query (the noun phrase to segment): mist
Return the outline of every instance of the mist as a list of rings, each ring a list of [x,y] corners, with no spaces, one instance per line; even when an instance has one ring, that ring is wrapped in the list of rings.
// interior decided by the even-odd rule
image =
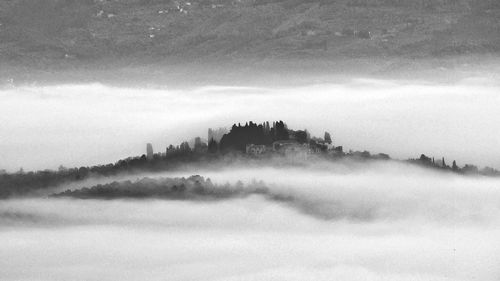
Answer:
[[[500,0],[379,0],[375,1],[281,0],[8,0],[0,0],[0,281],[162,281],[368,281],[500,281],[500,273]]]
[[[168,144],[177,144],[198,135],[206,138],[207,128],[229,127],[235,122],[283,120],[293,129],[307,129],[314,135],[321,136],[325,130],[331,132],[335,145],[343,145],[345,149],[364,150],[387,153],[396,158],[418,157],[422,153],[451,160],[456,159],[459,164],[472,163],[484,166],[500,167],[500,151],[496,148],[500,142],[500,111],[499,84],[486,78],[470,78],[454,84],[428,82],[355,79],[345,82],[310,82],[289,88],[283,85],[213,86],[176,88],[167,86],[136,88],[124,88],[95,84],[43,86],[24,86],[0,89],[0,124],[0,169],[15,171],[22,167],[26,170],[92,165],[113,162],[129,156],[144,154],[146,142],[152,142],[156,151],[163,151]]]
[[[277,165],[272,160],[266,165],[235,162],[230,165],[184,165],[173,171],[91,178],[38,192],[36,197],[2,200],[0,204],[0,280],[7,280],[270,280],[499,280],[500,191],[498,179],[479,176],[465,176],[395,161],[374,161],[358,162],[340,161],[310,161],[305,165]],[[22,167],[26,170],[101,164],[144,153],[146,142],[152,143],[156,152],[197,136],[206,137],[207,128],[229,127],[235,122],[283,120],[293,129],[308,129],[312,135],[322,136],[325,130],[332,134],[334,144],[349,149],[388,153],[394,158],[418,157],[422,153],[462,164],[471,163],[499,168],[500,118],[499,83],[486,79],[469,79],[453,84],[413,81],[353,79],[347,82],[317,83],[313,81],[297,86],[268,85],[183,87],[116,87],[100,84],[44,86],[25,86],[0,89],[0,168],[14,171]],[[263,181],[269,190],[268,194],[213,200],[165,200],[153,197],[143,199],[85,200],[45,197],[54,192],[143,177],[187,177],[200,174],[217,184]]]
[[[257,195],[248,197],[209,202],[148,199],[134,200],[86,200],[37,198],[4,200],[0,206],[0,279],[5,280],[145,280],[333,280],[498,280],[500,273],[497,264],[500,254],[497,238],[500,233],[500,201],[499,180],[485,177],[464,177],[392,162],[378,162],[353,165],[349,163],[324,163],[302,168],[254,168],[234,167],[215,170],[199,169],[160,174],[156,176],[187,176],[197,172],[217,183],[263,180],[272,193],[295,198],[285,202]]]

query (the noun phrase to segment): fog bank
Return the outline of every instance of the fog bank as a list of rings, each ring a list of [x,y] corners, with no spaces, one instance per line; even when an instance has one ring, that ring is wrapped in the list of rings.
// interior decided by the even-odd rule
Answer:
[[[206,138],[206,128],[229,127],[235,122],[274,120],[285,120],[291,128],[299,129],[308,128],[313,135],[322,135],[325,130],[331,132],[335,143],[349,149],[388,153],[398,158],[417,157],[422,153],[457,160],[459,164],[471,163],[500,167],[500,152],[496,148],[500,142],[500,109],[499,85],[488,79],[469,79],[453,85],[437,83],[355,79],[346,83],[316,84],[312,80],[309,85],[291,88],[278,85],[274,87],[254,85],[247,87],[210,86],[194,88],[172,89],[168,87],[154,88],[118,88],[98,84],[47,86],[29,86],[0,89],[0,147],[1,169],[16,170],[22,167],[26,170],[56,168],[60,165],[75,166],[109,163],[125,157],[144,153],[146,142],[152,142],[156,151],[162,151],[170,143],[176,144],[198,135]]]
[[[203,172],[215,182],[264,180],[273,193],[293,197],[293,201],[277,201],[258,196],[214,202],[201,202],[158,200],[110,200],[27,199],[5,200],[0,206],[0,279],[5,280],[166,280],[371,280],[498,280],[500,273],[497,265],[500,258],[500,248],[497,242],[500,231],[500,194],[498,179],[460,176],[391,163],[378,164],[352,169],[333,164],[320,168],[260,168],[246,169],[238,167],[216,171],[195,170],[191,173]],[[180,176],[189,171],[176,173]]]

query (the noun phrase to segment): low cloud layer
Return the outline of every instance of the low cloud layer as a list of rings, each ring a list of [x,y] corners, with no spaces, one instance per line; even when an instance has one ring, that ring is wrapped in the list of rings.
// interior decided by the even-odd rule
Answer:
[[[163,151],[169,143],[177,144],[198,135],[205,138],[209,127],[229,126],[235,122],[277,120],[287,121],[290,127],[298,129],[308,128],[314,135],[322,135],[325,130],[331,132],[335,143],[346,148],[384,152],[400,158],[417,157],[422,153],[457,160],[459,164],[471,163],[500,167],[500,154],[496,148],[500,142],[499,128],[500,112],[499,85],[488,79],[470,79],[453,85],[422,82],[401,82],[357,79],[349,82],[322,84],[311,83],[291,88],[275,86],[226,87],[212,86],[189,89],[153,88],[119,88],[93,84],[88,85],[30,86],[0,89],[0,157],[2,161],[0,168],[14,171],[23,166],[25,170],[55,168],[60,165],[75,166],[109,163],[125,157],[144,153],[146,142],[152,142],[156,151]]]
[[[361,168],[341,163],[320,165],[314,167],[296,168],[251,168],[233,167],[221,170],[197,170],[177,172],[176,176],[200,173],[219,183],[242,181],[264,180],[273,193],[296,198],[293,202],[279,202],[260,196],[211,202],[168,201],[164,200],[110,200],[29,199],[4,201],[0,206],[0,279],[5,280],[201,280],[473,280],[498,280],[500,273],[497,264],[500,257],[500,248],[497,242],[500,231],[500,194],[498,179],[456,176],[396,163],[372,164]]]
[[[137,200],[78,200],[39,198],[3,200],[0,205],[0,280],[7,280],[275,280],[499,280],[500,191],[498,179],[462,176],[429,170],[394,162],[357,164],[346,162],[329,163],[318,162],[308,167],[247,167],[236,165],[230,167],[192,168],[159,174],[137,175],[90,179],[76,185],[55,187],[49,191],[148,176],[176,177],[200,174],[219,184],[263,180],[273,193],[292,200],[279,201],[258,195],[215,202],[170,201],[153,199]],[[395,157],[414,157],[422,153],[457,160],[459,164],[474,163],[500,168],[498,149],[500,124],[499,85],[485,79],[464,81],[455,85],[365,80],[287,88],[274,87],[207,87],[192,89],[149,88],[145,89],[117,88],[100,85],[71,85],[0,89],[0,169],[40,169],[105,163],[144,152],[146,142],[152,142],[157,152],[167,145],[205,134],[208,127],[228,126],[235,122],[283,119],[295,129],[308,128],[315,136],[330,131],[336,144],[349,148],[388,153]]]

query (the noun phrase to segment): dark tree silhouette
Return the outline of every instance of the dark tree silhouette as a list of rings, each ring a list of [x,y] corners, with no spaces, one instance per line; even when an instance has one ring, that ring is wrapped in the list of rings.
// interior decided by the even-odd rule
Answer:
[[[307,143],[307,133],[306,131],[298,130],[300,131],[295,131],[294,135],[297,142],[299,142],[301,144]]]
[[[211,153],[217,153],[218,151],[218,143],[213,139],[211,139],[208,144],[208,152]]]
[[[219,143],[211,137],[207,147],[204,143],[202,148],[194,154],[188,143],[184,142],[177,146],[170,145],[166,150],[166,155],[155,154],[148,162],[146,155],[122,159],[113,164],[107,164],[76,168],[67,168],[61,167],[57,170],[25,171],[21,168],[18,172],[10,173],[0,170],[0,198],[4,198],[19,195],[25,195],[49,187],[72,182],[84,180],[93,176],[100,176],[104,177],[126,173],[155,172],[164,171],[188,163],[207,164],[224,158],[219,156],[218,152],[232,149],[244,152],[247,144],[266,145],[272,145],[275,140],[288,140],[290,134],[303,143],[304,138],[309,139],[307,131],[297,131],[289,130],[283,121],[273,122],[272,128],[268,122],[259,125],[251,121],[243,126],[234,124],[229,133],[224,135]],[[334,154],[325,143],[330,140],[329,134],[325,133],[325,140],[314,138],[305,143],[309,150],[315,153],[321,153],[325,157],[337,158],[346,156],[341,145],[334,147]],[[442,162],[446,169],[461,174],[479,174],[493,176],[500,176],[500,171],[488,167],[480,170],[475,165],[467,165],[463,168],[459,168],[454,160],[451,168],[447,167],[443,157]],[[359,159],[389,159],[389,155],[381,154],[371,155],[368,151],[360,152],[350,152],[347,156],[353,156]],[[419,159],[409,159],[408,162],[426,166],[430,168],[440,169],[433,159],[422,154]],[[181,190],[183,185],[174,185],[172,190]],[[198,138],[197,142],[199,147],[202,140]]]
[[[272,144],[273,140],[269,132],[267,134],[265,129],[266,125],[262,124],[257,125],[257,124],[251,121],[243,126],[234,124],[231,129],[229,133],[223,136],[220,142],[220,149],[223,151],[233,150],[242,151],[242,152],[246,150],[246,144],[268,145]]]
[[[288,129],[286,125],[283,121],[280,120],[280,121],[274,123],[274,128],[273,126],[274,132],[275,140],[289,140],[289,134]]]
[[[420,158],[419,159],[422,164],[426,165],[430,165],[432,164],[432,160],[431,158],[426,156],[425,154],[421,154]]]
[[[81,199],[105,199],[128,198],[138,199],[143,198],[159,198],[171,200],[215,200],[236,197],[243,197],[255,194],[270,194],[268,189],[263,182],[253,182],[248,185],[244,185],[240,180],[234,186],[228,185],[221,186],[215,185],[208,179],[197,175],[186,178],[143,178],[134,182],[131,181],[113,182],[105,184],[101,184],[88,188],[87,187],[75,190],[67,190],[60,193],[52,194],[51,197],[69,197]]]
[[[466,164],[462,170],[464,173],[469,174],[477,174],[479,171],[478,167],[474,165],[468,164]]]
[[[188,142],[184,141],[186,142],[181,143],[180,147],[180,151],[183,152],[190,152],[191,150],[190,146],[189,146]]]

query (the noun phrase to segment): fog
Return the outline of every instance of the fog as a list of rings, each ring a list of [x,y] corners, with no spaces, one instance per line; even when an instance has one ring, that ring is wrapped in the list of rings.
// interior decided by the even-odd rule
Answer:
[[[43,194],[113,181],[150,177],[185,177],[199,173],[219,184],[263,180],[275,197],[258,195],[217,201],[161,200],[153,198],[138,200],[92,200],[58,199],[46,197],[4,200],[0,202],[0,280],[380,280],[499,280],[500,180],[492,178],[456,175],[394,161],[338,162],[318,162],[305,166],[241,165],[184,168],[164,173],[124,175],[107,178],[92,178],[75,184],[53,187]],[[317,83],[313,81],[296,86],[270,85],[183,87],[160,86],[137,88],[122,88],[99,84],[9,87],[0,89],[0,169],[14,171],[22,167],[26,170],[101,164],[145,153],[145,143],[151,142],[156,151],[199,135],[206,138],[207,128],[229,127],[235,122],[284,120],[293,129],[308,129],[313,135],[322,136],[325,130],[332,134],[334,144],[349,149],[387,153],[396,158],[418,157],[422,153],[451,161],[455,158],[460,166],[469,163],[500,168],[500,107],[499,84],[493,80],[472,78],[454,84],[408,81],[353,79],[346,82]]]
[[[279,201],[261,196],[206,202],[157,200],[82,200],[38,198],[4,200],[0,206],[0,279],[5,280],[290,280],[493,280],[499,279],[500,192],[498,179],[459,176],[392,162],[355,164],[342,163],[318,163],[309,167],[247,168],[240,166],[216,170],[197,169],[160,174],[156,176],[188,176],[196,172],[211,178],[216,183],[263,180],[273,193],[293,197],[291,201]]]
[[[27,170],[99,164],[113,162],[121,158],[144,153],[146,142],[152,142],[156,151],[163,151],[169,143],[177,144],[198,135],[206,138],[207,128],[230,127],[234,122],[284,120],[293,129],[307,128],[314,135],[322,136],[325,130],[330,132],[336,145],[342,145],[347,149],[383,152],[399,158],[417,157],[422,153],[451,160],[456,159],[459,165],[470,163],[500,167],[500,152],[497,148],[500,141],[500,107],[499,84],[485,78],[471,78],[453,84],[410,81],[355,79],[346,82],[316,83],[312,81],[290,88],[281,84],[272,86],[250,85],[246,87],[216,86],[174,88],[169,86],[142,88],[122,88],[96,84],[42,86],[30,85],[0,89],[0,169],[15,171],[22,167]]]

